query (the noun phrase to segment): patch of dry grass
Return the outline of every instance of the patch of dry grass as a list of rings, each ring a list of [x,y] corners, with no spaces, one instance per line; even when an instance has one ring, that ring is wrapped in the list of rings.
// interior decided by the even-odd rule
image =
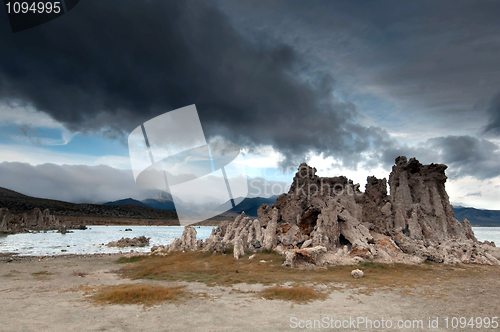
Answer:
[[[287,287],[276,286],[272,287],[269,287],[259,292],[257,295],[268,300],[279,300],[292,301],[296,303],[307,303],[314,300],[325,300],[329,294],[320,292],[309,286],[301,286]]]
[[[16,270],[11,270],[10,272],[3,275],[1,276],[4,277],[14,277],[19,275],[20,273],[21,275],[21,272]]]
[[[119,271],[124,277],[135,279],[155,279],[173,281],[193,281],[202,282],[210,286],[216,285],[229,286],[240,283],[271,285],[279,285],[289,281],[298,285],[325,284],[340,284],[347,288],[355,289],[359,293],[370,295],[376,290],[398,289],[406,292],[418,285],[425,286],[426,294],[413,294],[433,297],[433,286],[448,284],[451,279],[471,277],[478,274],[481,267],[474,265],[447,266],[440,264],[422,264],[418,265],[366,263],[355,266],[334,266],[322,269],[295,269],[281,266],[285,258],[273,252],[260,253],[252,260],[248,260],[246,256],[236,260],[230,255],[212,255],[211,253],[193,252],[179,253],[170,253],[166,256],[150,256],[122,267]],[[356,268],[361,268],[365,273],[365,277],[360,279],[353,279],[349,273]],[[263,259],[267,263],[260,263]]]
[[[88,299],[97,304],[141,304],[145,306],[153,305],[161,302],[178,300],[181,296],[186,295],[184,290],[179,287],[166,287],[157,285],[135,284],[122,284],[120,285],[100,287],[92,290],[93,292]]]

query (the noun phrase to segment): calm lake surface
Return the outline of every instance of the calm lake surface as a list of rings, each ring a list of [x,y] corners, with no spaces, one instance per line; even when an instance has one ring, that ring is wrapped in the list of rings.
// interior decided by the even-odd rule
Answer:
[[[4,236],[0,236],[0,253],[5,253],[9,252],[21,255],[52,255],[75,254],[86,254],[127,252],[131,250],[149,252],[152,246],[157,245],[163,245],[171,243],[175,237],[181,238],[184,226],[89,226],[88,230],[74,230],[74,233],[61,234],[54,231],[43,233],[37,233],[17,234]],[[115,248],[110,248],[103,245],[111,241],[116,241],[123,237],[133,238],[134,237],[142,236],[151,237],[150,246],[141,248],[137,247]],[[500,227],[472,227],[475,235],[479,241],[493,241],[500,246]],[[197,238],[205,240],[210,234],[212,230],[212,226],[196,226]],[[133,231],[123,231],[127,228],[131,228]]]
[[[181,238],[184,226],[88,226],[88,230],[74,230],[74,233],[59,234],[54,231],[49,231],[45,233],[29,233],[0,236],[0,253],[10,252],[22,255],[36,255],[86,254],[127,252],[131,250],[145,252],[149,252],[152,246],[170,244],[176,237]],[[150,246],[144,247],[129,247],[121,248],[108,247],[104,246],[111,241],[115,241],[125,237],[132,238],[142,236],[150,237]],[[209,237],[213,227],[211,226],[196,226],[197,239],[205,239]],[[125,231],[126,227],[132,229],[132,231]]]

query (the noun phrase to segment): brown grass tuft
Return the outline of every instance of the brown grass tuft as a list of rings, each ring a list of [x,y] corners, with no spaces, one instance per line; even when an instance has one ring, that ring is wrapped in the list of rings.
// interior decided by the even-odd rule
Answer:
[[[493,269],[497,271],[496,267],[480,267],[476,265],[469,265],[447,266],[440,264],[424,264],[416,265],[394,264],[386,264],[369,262],[354,266],[333,266],[322,269],[294,269],[282,266],[284,258],[273,252],[257,253],[256,259],[248,260],[245,256],[236,261],[231,255],[212,255],[211,253],[195,252],[182,253],[171,253],[167,256],[150,256],[122,267],[119,271],[124,277],[135,279],[153,279],[173,281],[193,281],[202,282],[210,286],[216,285],[229,286],[240,283],[274,285],[290,282],[300,285],[323,284],[330,285],[337,284],[350,289],[355,289],[357,293],[370,295],[377,290],[404,290],[405,293],[410,292],[414,295],[429,297],[440,297],[441,295],[434,291],[434,286],[458,282],[462,279],[476,275],[484,269]],[[353,279],[349,273],[356,268],[361,268],[365,273],[365,277],[360,279]],[[424,293],[413,293],[412,288],[419,285],[424,287]],[[259,263],[264,259],[266,263]]]
[[[142,304],[145,306],[156,304],[165,301],[173,301],[178,300],[178,298],[185,293],[180,287],[167,287],[155,285],[133,284],[123,284],[119,285],[100,288],[95,294],[91,295],[90,300],[99,304]]]
[[[268,300],[279,300],[292,301],[298,303],[306,303],[315,300],[323,300],[327,298],[328,294],[320,292],[316,290],[312,287],[306,286],[296,286],[289,288],[290,287],[273,286],[265,289],[258,293],[258,296],[262,297]]]

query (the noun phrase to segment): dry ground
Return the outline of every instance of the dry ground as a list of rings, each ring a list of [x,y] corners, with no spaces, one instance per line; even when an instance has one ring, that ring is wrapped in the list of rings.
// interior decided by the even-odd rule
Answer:
[[[360,267],[367,276],[356,281],[350,277],[351,267],[337,267],[320,270],[297,270],[281,267],[281,257],[271,253],[258,255],[252,261],[244,257],[238,261],[229,256],[214,256],[198,253],[178,253],[162,257],[131,261],[123,257],[117,264],[118,255],[60,257],[0,262],[0,331],[289,331],[293,322],[301,320],[344,319],[363,317],[373,320],[390,320],[395,324],[400,320],[423,320],[425,328],[406,329],[412,331],[428,330],[428,319],[439,317],[439,328],[432,331],[445,331],[445,317],[489,317],[500,316],[500,268],[489,266],[450,266],[427,264],[416,266],[369,264]],[[364,329],[362,324],[359,329],[337,329],[342,330],[401,330],[396,328],[388,329]],[[469,327],[457,331],[474,330]]]

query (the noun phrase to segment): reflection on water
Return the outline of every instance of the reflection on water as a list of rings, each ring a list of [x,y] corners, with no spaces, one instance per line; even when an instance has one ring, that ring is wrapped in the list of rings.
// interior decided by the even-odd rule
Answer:
[[[0,235],[0,253],[13,252],[23,255],[50,255],[73,254],[116,253],[120,251],[125,252],[132,250],[147,252],[153,245],[163,245],[171,243],[175,237],[181,237],[184,227],[180,226],[89,226],[89,230],[75,230],[74,233],[61,234],[54,231],[49,231],[45,233],[32,233],[9,235]],[[150,246],[140,248],[136,247],[116,248],[109,248],[103,245],[111,241],[115,241],[123,237],[133,238],[138,236],[142,236],[151,237]],[[500,246],[500,227],[472,227],[475,235],[479,241],[493,241]],[[205,240],[210,234],[213,226],[199,226],[195,227],[197,234],[197,239],[201,239]],[[133,231],[123,231],[127,228],[131,228]]]
[[[132,250],[146,252],[154,245],[163,245],[171,243],[175,237],[181,237],[184,227],[180,226],[89,226],[88,230],[74,230],[74,233],[60,234],[55,231],[51,231],[38,233],[29,233],[0,236],[0,253],[11,252],[17,253],[21,255],[50,255],[75,254],[116,253],[120,251],[124,252]],[[113,248],[106,247],[105,244],[111,241],[116,241],[123,237],[133,238],[134,237],[143,236],[150,237],[150,246],[141,248],[137,247]],[[213,226],[196,226],[197,238],[205,240],[210,234]],[[123,231],[127,228],[133,229],[131,231]]]

